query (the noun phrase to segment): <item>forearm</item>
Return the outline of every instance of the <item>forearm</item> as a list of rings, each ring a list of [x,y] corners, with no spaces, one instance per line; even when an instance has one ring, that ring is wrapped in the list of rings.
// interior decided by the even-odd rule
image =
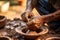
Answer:
[[[45,20],[44,18],[45,22],[48,22],[53,21],[60,20],[60,10],[59,10],[51,14],[49,14],[44,16]]]
[[[35,6],[36,6],[37,2],[37,0],[27,0],[26,11],[32,11]]]

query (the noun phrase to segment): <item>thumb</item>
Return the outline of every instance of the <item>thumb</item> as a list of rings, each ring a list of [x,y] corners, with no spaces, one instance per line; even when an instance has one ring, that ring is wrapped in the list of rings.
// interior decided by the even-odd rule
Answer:
[[[30,21],[26,24],[29,26],[31,26],[35,24],[36,23],[32,20],[33,21]]]

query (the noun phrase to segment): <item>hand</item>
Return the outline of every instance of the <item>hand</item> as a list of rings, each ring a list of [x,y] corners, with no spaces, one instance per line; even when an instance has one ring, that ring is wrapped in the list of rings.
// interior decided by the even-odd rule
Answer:
[[[30,22],[27,23],[27,24],[31,30],[36,30],[43,26],[45,22],[44,20],[44,16],[40,16],[38,17],[33,18]]]
[[[34,16],[32,12],[26,11],[28,12],[25,12],[21,15],[22,19],[22,20],[27,22]]]

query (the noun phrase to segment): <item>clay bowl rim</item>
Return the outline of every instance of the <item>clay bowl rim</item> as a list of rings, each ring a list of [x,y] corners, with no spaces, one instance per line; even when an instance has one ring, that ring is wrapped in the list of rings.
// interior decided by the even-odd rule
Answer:
[[[50,37],[46,38],[46,40],[58,39],[60,39],[60,37]]]
[[[6,17],[1,15],[0,16],[1,17],[2,17],[4,18],[0,20],[0,22],[6,20]]]
[[[20,28],[18,27],[14,29],[16,30],[15,31],[20,34],[26,36],[36,36],[34,37],[38,36],[43,35],[47,33],[48,33],[48,28],[47,27],[43,27],[46,28],[42,30],[45,30],[41,32],[36,34],[28,34],[21,32],[21,29],[20,32],[18,28]]]
[[[3,37],[8,39],[10,40],[14,40],[7,36],[0,36],[1,39]]]

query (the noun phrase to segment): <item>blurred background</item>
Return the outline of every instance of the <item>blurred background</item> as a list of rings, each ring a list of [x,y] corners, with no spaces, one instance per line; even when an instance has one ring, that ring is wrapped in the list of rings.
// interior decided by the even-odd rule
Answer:
[[[5,16],[9,19],[12,19],[16,17],[18,18],[22,18],[21,17],[20,15],[25,11],[26,5],[27,0],[0,0],[0,15],[4,15]],[[34,9],[33,11],[34,15],[38,15],[38,12]]]

